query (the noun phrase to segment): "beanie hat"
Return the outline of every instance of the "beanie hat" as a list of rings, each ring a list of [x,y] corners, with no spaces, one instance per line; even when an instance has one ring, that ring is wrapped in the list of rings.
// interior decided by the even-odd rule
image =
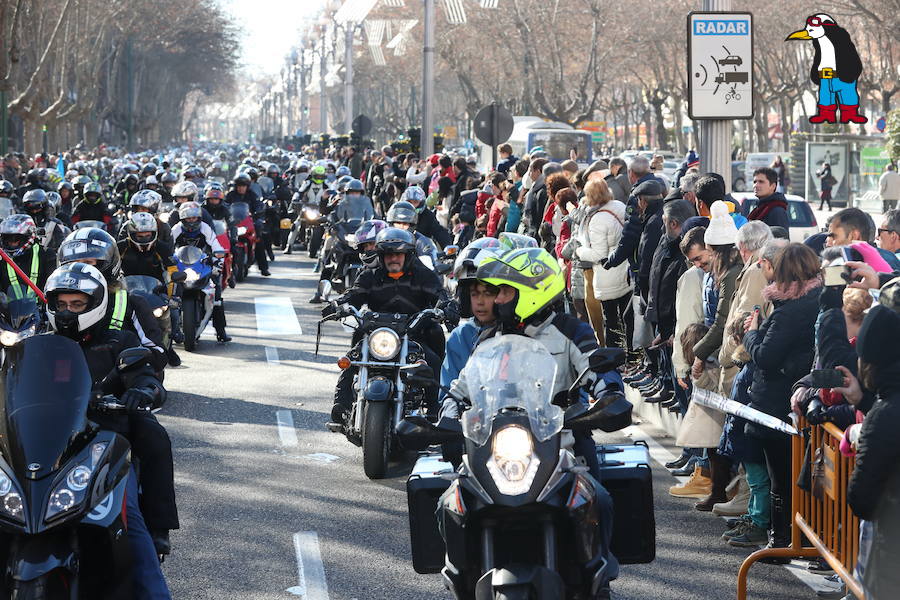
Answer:
[[[877,305],[870,309],[865,317],[857,338],[856,350],[861,359],[868,363],[875,365],[887,365],[900,361],[900,344],[896,344],[900,336],[900,314],[884,305]]]
[[[711,215],[710,222],[704,237],[704,242],[709,245],[722,245],[735,244],[737,240],[737,227],[729,212],[727,204],[723,201],[715,201],[710,208]]]

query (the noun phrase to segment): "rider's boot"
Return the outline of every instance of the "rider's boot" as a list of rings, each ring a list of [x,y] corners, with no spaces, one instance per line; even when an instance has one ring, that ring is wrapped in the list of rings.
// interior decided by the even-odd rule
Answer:
[[[298,229],[296,226],[292,228],[287,240],[285,249],[284,249],[283,253],[288,255],[292,254],[292,249],[298,235]]]
[[[313,304],[317,304],[327,302],[330,291],[331,285],[326,281],[320,279],[315,295],[308,301]]]

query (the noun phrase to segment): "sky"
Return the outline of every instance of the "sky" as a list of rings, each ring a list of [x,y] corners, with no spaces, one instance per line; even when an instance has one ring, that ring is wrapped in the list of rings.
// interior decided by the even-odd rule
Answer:
[[[218,0],[219,4],[227,11],[233,15],[238,23],[244,30],[241,62],[254,73],[278,73],[283,66],[285,57],[297,40],[298,31],[304,18],[316,16],[322,0]]]

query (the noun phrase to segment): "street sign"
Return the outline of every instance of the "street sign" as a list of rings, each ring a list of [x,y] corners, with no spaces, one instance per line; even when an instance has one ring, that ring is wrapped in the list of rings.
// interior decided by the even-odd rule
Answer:
[[[443,136],[448,139],[454,139],[458,137],[458,128],[455,126],[445,126],[443,129]]]
[[[512,133],[514,124],[513,116],[509,111],[493,101],[491,104],[481,109],[476,115],[474,121],[474,131],[476,136],[482,143],[492,146],[492,166],[497,166],[497,146],[507,141]]]
[[[876,127],[878,131],[883,133],[885,131],[886,127],[886,121],[885,117],[881,117],[877,120],[876,125]]]
[[[751,119],[753,115],[753,90],[754,86],[753,67],[752,14],[747,12],[691,12],[687,19],[688,47],[688,68],[689,114],[692,119]]]
[[[366,116],[361,114],[354,119],[351,124],[353,131],[361,137],[364,137],[370,133],[372,128],[372,120]]]

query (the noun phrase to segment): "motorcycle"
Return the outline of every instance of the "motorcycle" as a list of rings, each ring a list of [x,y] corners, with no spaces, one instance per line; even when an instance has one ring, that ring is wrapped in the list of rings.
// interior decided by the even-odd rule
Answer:
[[[235,281],[233,275],[233,255],[231,249],[231,235],[226,220],[214,220],[214,232],[219,243],[225,251],[223,263],[222,276],[222,289],[227,284],[230,288],[235,288]]]
[[[210,257],[200,249],[194,246],[184,246],[176,250],[174,257],[177,269],[184,273],[184,282],[178,284],[181,288],[181,293],[176,295],[181,296],[181,318],[184,337],[184,348],[190,352],[194,351],[201,335],[211,318],[215,302],[215,287],[212,279],[216,274],[212,267]]]
[[[125,287],[129,294],[142,297],[150,308],[162,332],[162,340],[164,349],[170,347],[172,329],[171,325],[172,321],[170,314],[170,301],[167,291],[167,286],[154,277],[143,275],[128,275],[123,278]]]
[[[298,229],[299,233],[297,237],[301,247],[307,249],[309,258],[315,258],[321,248],[325,232],[324,224],[326,223],[327,219],[321,215],[320,207],[314,203],[304,203],[292,202],[291,211],[298,214],[292,226]]]
[[[4,387],[4,415],[0,422],[3,441],[0,455],[0,558],[6,566],[2,582],[3,597],[17,599],[111,599],[132,597],[131,548],[126,535],[125,496],[130,463],[130,444],[119,434],[98,427],[87,419],[88,407],[111,414],[124,408],[111,397],[92,393],[92,380],[82,351],[74,341],[58,335],[40,335],[28,338],[6,350],[12,355],[0,372]],[[118,355],[117,370],[124,371],[145,362],[150,352],[145,348],[131,348]]]
[[[343,432],[351,443],[362,447],[364,472],[371,480],[385,477],[391,452],[398,448],[394,431],[397,424],[407,415],[420,414],[426,403],[426,386],[408,384],[408,366],[430,368],[425,363],[425,352],[421,344],[410,337],[426,321],[442,322],[444,313],[437,309],[429,309],[413,315],[362,311],[348,304],[335,314],[320,321],[316,345],[317,355],[322,322],[351,316],[356,322],[355,329],[362,339],[337,364],[343,369],[354,367],[358,369],[354,382],[357,398],[345,425],[329,424],[331,432]]]
[[[7,355],[7,349],[12,347],[24,339],[45,331],[45,325],[41,316],[36,296],[29,290],[24,294],[11,287],[4,295],[0,295],[0,345],[2,349],[4,359]]]
[[[255,259],[255,247],[259,241],[251,212],[248,204],[244,202],[236,202],[231,205],[232,221],[236,228],[237,242],[233,250],[233,264],[236,282],[242,282],[249,273],[249,270]]]
[[[73,230],[77,230],[87,228],[97,228],[105,231],[110,232],[112,228],[112,223],[108,229],[107,225],[103,221],[91,220],[84,220],[78,222],[73,225]]]
[[[360,219],[335,223],[330,227],[329,235],[333,240],[326,258],[333,267],[333,273],[331,279],[332,288],[340,294],[353,287],[363,268],[356,246],[355,232],[361,223]]]
[[[519,335],[502,335],[483,342],[476,349],[463,370],[472,405],[459,420],[444,416],[436,425],[418,416],[407,417],[397,428],[398,439],[405,448],[423,450],[432,444],[464,442],[465,456],[459,469],[442,474],[450,483],[438,502],[438,521],[442,526],[446,552],[442,574],[445,585],[457,599],[495,600],[508,599],[594,599],[606,583],[607,562],[601,550],[597,524],[601,516],[595,501],[596,481],[574,455],[572,429],[600,429],[609,433],[631,425],[631,405],[618,390],[597,399],[589,406],[579,401],[580,383],[590,370],[604,372],[624,363],[624,350],[610,349],[593,355],[589,369],[582,373],[567,394],[571,405],[565,410],[552,403],[557,362],[542,343]],[[435,572],[442,567],[436,565],[420,572]]]

